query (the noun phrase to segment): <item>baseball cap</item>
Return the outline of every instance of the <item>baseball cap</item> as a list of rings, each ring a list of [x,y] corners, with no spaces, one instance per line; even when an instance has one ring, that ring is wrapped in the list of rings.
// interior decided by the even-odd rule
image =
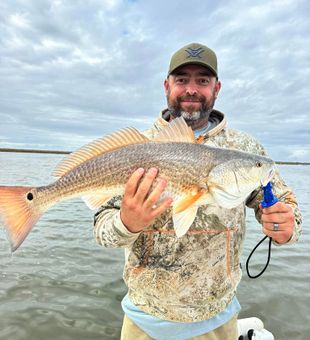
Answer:
[[[191,43],[181,48],[173,54],[170,63],[168,73],[168,77],[172,73],[179,67],[188,64],[196,64],[201,65],[206,67],[218,78],[217,69],[217,58],[215,52],[206,46],[199,43]]]

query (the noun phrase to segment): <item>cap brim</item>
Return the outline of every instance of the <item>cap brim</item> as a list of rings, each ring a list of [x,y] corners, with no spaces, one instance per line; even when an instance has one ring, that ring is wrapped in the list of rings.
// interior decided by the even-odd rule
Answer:
[[[214,76],[217,77],[218,77],[217,72],[209,65],[205,65],[207,64],[202,62],[196,61],[187,61],[189,62],[184,62],[179,65],[171,70],[169,70],[168,76],[175,72],[177,69],[185,65],[194,64],[203,66],[211,71]]]

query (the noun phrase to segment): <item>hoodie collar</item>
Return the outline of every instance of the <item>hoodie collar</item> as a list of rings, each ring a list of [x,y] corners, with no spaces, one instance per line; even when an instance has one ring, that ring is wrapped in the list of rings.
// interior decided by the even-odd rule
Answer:
[[[215,126],[205,134],[197,138],[201,138],[206,139],[216,135],[220,133],[227,126],[227,122],[224,113],[221,112],[217,110],[213,110],[210,115],[209,120],[215,123]],[[159,118],[155,121],[154,126],[157,130],[161,130],[161,129],[169,124],[169,114],[168,109],[164,109],[166,110],[161,111]]]

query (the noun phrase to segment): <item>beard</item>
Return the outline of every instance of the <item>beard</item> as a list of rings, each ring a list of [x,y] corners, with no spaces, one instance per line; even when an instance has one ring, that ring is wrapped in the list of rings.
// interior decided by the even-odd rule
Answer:
[[[186,122],[189,126],[199,123],[199,121],[208,120],[209,116],[213,109],[216,97],[215,96],[215,88],[209,101],[205,96],[194,94],[196,95],[188,95],[180,96],[173,100],[171,100],[170,96],[170,92],[168,92],[167,96],[168,110],[170,114],[173,118],[179,117],[183,117]],[[188,107],[186,111],[182,108],[182,101],[186,101],[201,102],[201,107],[198,111],[194,105]]]

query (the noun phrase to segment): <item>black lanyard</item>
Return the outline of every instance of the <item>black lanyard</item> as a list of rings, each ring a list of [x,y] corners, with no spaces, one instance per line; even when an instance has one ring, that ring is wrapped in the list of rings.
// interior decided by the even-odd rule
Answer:
[[[271,249],[272,239],[273,238],[269,237],[268,256],[267,261],[265,266],[261,271],[261,272],[256,275],[251,275],[249,271],[249,263],[251,258],[253,254],[256,250],[268,237],[267,234],[254,248],[251,252],[247,259],[246,264],[246,268],[247,274],[249,278],[253,279],[257,278],[263,274],[267,268],[269,264],[271,256]],[[264,187],[262,187],[264,195],[264,199],[261,203],[262,207],[265,208],[269,207],[275,204],[278,200],[273,194],[272,190],[272,186],[270,182]]]

